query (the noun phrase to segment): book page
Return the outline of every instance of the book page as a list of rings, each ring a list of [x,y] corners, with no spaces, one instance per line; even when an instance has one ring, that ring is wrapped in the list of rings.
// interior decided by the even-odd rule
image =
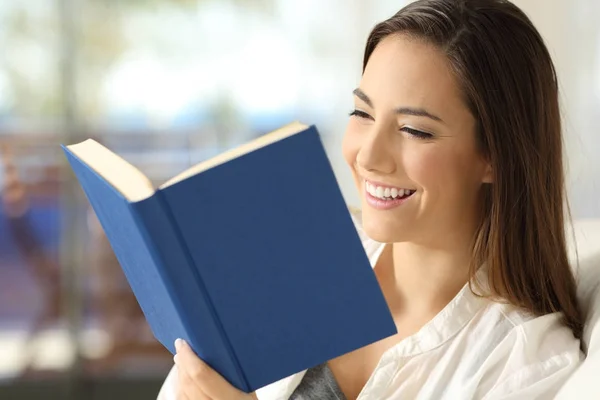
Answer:
[[[142,172],[119,156],[91,138],[78,144],[66,146],[68,149],[107,181],[129,201],[135,202],[152,196],[155,190],[151,182]]]
[[[259,137],[258,138],[220,154],[210,159],[193,166],[179,174],[160,186],[160,189],[164,188],[184,180],[189,177],[192,176],[246,154],[275,142],[303,131],[309,127],[299,122],[294,122],[277,130]]]

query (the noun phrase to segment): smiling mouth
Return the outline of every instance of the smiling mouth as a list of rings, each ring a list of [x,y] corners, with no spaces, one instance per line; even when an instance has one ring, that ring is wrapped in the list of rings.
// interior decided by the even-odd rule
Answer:
[[[376,185],[369,182],[365,180],[365,188],[367,192],[372,196],[378,199],[386,201],[391,201],[396,200],[405,199],[409,197],[416,192],[416,190],[410,189],[391,187],[385,187]]]

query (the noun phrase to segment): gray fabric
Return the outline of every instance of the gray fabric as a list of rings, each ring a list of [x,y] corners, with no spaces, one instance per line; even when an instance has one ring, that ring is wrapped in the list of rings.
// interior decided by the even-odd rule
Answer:
[[[331,371],[326,363],[324,363],[307,370],[301,382],[288,400],[347,400],[340,389]]]

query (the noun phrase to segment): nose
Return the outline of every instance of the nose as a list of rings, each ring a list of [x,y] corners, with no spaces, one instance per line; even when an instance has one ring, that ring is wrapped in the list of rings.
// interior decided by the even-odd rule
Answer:
[[[391,129],[384,126],[378,126],[374,125],[370,131],[365,133],[366,137],[361,146],[357,154],[356,161],[358,167],[365,171],[374,172],[381,174],[390,174],[396,172],[396,165],[393,154],[393,149],[390,148],[389,138]]]

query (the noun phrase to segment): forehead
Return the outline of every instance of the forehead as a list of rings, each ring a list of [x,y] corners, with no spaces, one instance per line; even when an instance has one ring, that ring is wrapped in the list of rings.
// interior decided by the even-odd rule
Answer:
[[[361,81],[361,87],[373,101],[376,108],[380,107],[415,106],[426,107],[440,113],[452,113],[457,108],[464,108],[461,93],[446,56],[437,48],[420,40],[401,35],[390,35],[382,40],[375,49],[368,62]]]

